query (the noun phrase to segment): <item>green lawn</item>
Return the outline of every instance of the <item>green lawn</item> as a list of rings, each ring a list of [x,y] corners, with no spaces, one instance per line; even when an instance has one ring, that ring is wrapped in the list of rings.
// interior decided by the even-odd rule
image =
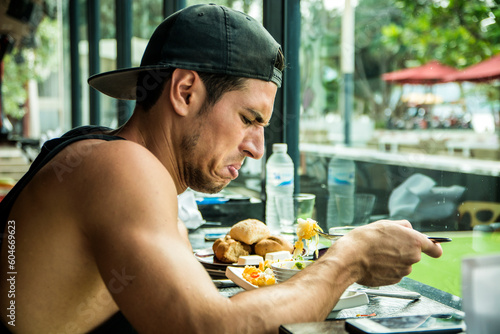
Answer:
[[[481,255],[482,254],[500,253],[500,233],[488,233],[480,232],[464,231],[462,232],[451,232],[429,233],[433,236],[447,236],[453,238],[452,242],[442,244],[443,251],[443,255],[440,259],[435,259],[423,254],[421,261],[413,266],[413,270],[409,277],[413,279],[460,297],[462,296],[461,285],[461,259],[464,257]]]

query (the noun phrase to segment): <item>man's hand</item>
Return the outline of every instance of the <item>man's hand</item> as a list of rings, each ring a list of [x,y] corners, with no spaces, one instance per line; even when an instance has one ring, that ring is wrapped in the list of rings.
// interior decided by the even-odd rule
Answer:
[[[343,256],[352,256],[354,261],[358,265],[357,269],[353,268],[358,275],[358,283],[369,286],[376,286],[394,284],[411,273],[412,265],[420,261],[422,252],[434,258],[442,256],[442,249],[440,245],[432,242],[423,234],[413,229],[407,220],[400,221],[380,221],[357,228],[336,242],[332,247]]]

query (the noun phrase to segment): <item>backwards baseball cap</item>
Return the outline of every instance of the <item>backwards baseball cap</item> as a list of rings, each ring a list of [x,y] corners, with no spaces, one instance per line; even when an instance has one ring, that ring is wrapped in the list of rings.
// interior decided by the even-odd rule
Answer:
[[[149,41],[139,67],[120,69],[91,76],[88,81],[90,85],[101,92],[114,98],[130,100],[136,99],[136,88],[139,75],[143,72],[166,70],[170,68],[177,68],[272,81],[280,88],[282,80],[282,72],[274,66],[279,52],[280,46],[259,22],[244,13],[222,6],[211,4],[209,5],[196,5],[185,8],[169,16],[158,26]]]

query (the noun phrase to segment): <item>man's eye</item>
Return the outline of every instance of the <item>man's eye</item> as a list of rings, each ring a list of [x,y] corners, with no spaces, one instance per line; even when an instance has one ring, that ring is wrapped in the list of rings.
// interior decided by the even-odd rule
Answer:
[[[247,118],[248,117],[242,116],[242,119],[243,123],[248,125],[252,124],[252,121]]]

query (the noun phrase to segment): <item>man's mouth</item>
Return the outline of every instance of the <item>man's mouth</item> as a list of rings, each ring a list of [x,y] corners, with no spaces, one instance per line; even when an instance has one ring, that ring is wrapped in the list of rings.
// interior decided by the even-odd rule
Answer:
[[[231,175],[232,180],[236,179],[238,177],[239,173],[239,168],[241,168],[241,165],[229,165],[227,167]]]

